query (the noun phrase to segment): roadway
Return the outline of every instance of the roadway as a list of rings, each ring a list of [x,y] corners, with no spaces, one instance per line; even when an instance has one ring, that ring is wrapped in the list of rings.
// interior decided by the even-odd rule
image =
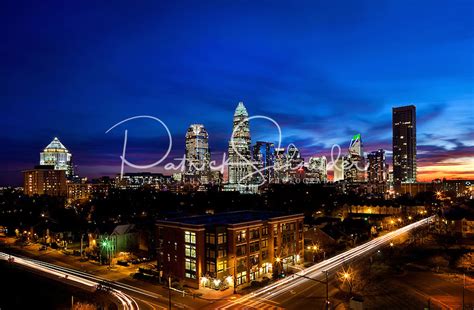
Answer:
[[[430,217],[411,224],[342,253],[298,272],[294,275],[280,280],[239,298],[220,301],[210,304],[206,308],[219,309],[251,309],[304,308],[311,304],[316,307],[320,303],[324,308],[325,300],[325,286],[315,281],[324,281],[326,270],[330,276],[347,263],[359,258],[369,255],[391,240],[419,227],[426,225],[434,217]],[[105,278],[78,270],[25,257],[15,256],[0,252],[0,259],[7,260],[13,257],[15,263],[67,282],[71,284],[80,285],[90,289],[95,289],[101,282],[110,288],[109,292],[117,299],[124,309],[168,309],[168,297],[131,285],[122,282],[110,281]],[[187,304],[172,302],[172,308],[197,308]],[[202,303],[193,303],[198,308],[203,307]],[[178,297],[173,292],[173,298]]]
[[[223,303],[218,306],[221,309],[273,309],[284,308],[295,309],[307,307],[309,301],[315,306],[314,302],[321,301],[324,309],[325,299],[325,289],[323,285],[313,280],[325,281],[325,274],[327,271],[330,277],[342,267],[353,260],[369,255],[390,241],[403,235],[412,230],[423,226],[429,223],[435,217],[433,216],[413,223],[356,247],[298,272],[294,275],[278,281],[235,300],[229,302]]]

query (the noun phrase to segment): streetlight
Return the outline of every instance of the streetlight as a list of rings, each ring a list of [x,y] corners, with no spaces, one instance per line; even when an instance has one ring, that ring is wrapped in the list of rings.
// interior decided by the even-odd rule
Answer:
[[[343,285],[346,281],[348,283],[349,287],[349,293],[350,297],[352,295],[353,277],[354,277],[351,268],[349,268],[346,270],[343,268],[342,272],[339,273],[339,277],[340,281],[342,281]]]
[[[106,256],[108,257],[109,262],[109,266],[111,266],[111,252],[112,244],[110,240],[109,240],[107,236],[101,243],[101,248],[104,248],[106,252]]]

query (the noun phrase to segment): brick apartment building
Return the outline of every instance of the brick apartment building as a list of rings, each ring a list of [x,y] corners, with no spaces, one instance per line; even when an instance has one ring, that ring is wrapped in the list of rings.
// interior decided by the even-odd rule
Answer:
[[[242,287],[265,276],[270,277],[274,269],[285,270],[289,265],[302,262],[303,258],[304,245],[303,226],[304,214],[287,215],[269,212],[247,211],[232,212],[179,218],[157,222],[158,246],[157,244],[158,264],[164,276],[179,279],[186,285],[194,288],[198,288],[203,286],[217,288],[223,285]]]

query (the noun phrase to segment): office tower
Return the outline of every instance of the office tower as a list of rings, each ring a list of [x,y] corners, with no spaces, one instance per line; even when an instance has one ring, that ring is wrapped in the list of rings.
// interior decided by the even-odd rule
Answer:
[[[287,156],[284,148],[275,148],[274,159],[274,178],[273,182],[276,183],[282,183],[287,181],[287,175],[286,171],[287,171],[289,167],[287,164]]]
[[[54,165],[38,165],[34,169],[23,171],[24,181],[24,194],[29,196],[36,195],[62,196],[66,196],[67,192],[66,177],[66,170],[60,170],[56,169]]]
[[[259,184],[265,182],[269,183],[274,179],[275,151],[274,144],[270,142],[257,141],[253,148],[253,154],[254,164],[260,172],[255,174],[256,180]],[[261,178],[263,174],[263,179]]]
[[[355,160],[359,159],[363,157],[362,143],[360,134],[355,134],[351,140],[349,148],[349,156]]]
[[[360,134],[357,134],[352,137],[349,148],[349,154],[346,159],[347,161],[345,171],[344,179],[350,182],[364,182],[366,178],[365,176],[366,172],[365,161],[363,150],[363,146]]]
[[[344,180],[345,172],[344,174],[345,168],[346,159],[345,155],[340,157],[335,160],[333,168],[334,175],[333,180],[335,182],[342,181]]]
[[[251,183],[253,177],[251,175],[252,171],[251,158],[251,141],[248,117],[248,113],[243,103],[244,102],[239,102],[234,114],[233,121],[233,130],[231,139],[229,142],[228,155],[229,153],[228,179],[228,183],[233,184],[244,184]]]
[[[296,169],[302,167],[304,163],[304,159],[302,158],[299,150],[295,145],[291,144],[290,144],[287,151],[287,159],[289,163],[290,167],[290,169]]]
[[[205,183],[209,182],[210,172],[210,154],[208,140],[208,134],[203,124],[192,124],[188,129],[185,138],[185,153],[186,157],[185,168],[185,177],[187,181]]]
[[[320,183],[322,183],[327,181],[327,160],[325,156],[320,156],[322,157],[311,157],[309,158],[308,167],[309,172],[308,174],[311,178],[316,179],[313,181]]]
[[[386,158],[384,149],[378,149],[380,150],[374,151],[367,155],[368,160],[369,164],[368,169],[368,183],[388,183],[388,166],[386,163]]]
[[[59,170],[64,170],[67,178],[72,178],[74,175],[74,171],[72,161],[72,155],[60,141],[56,136],[51,142],[40,154],[40,165],[54,166],[54,169]]]
[[[393,173],[394,183],[398,184],[402,182],[412,183],[416,182],[417,171],[416,156],[416,106],[411,105],[407,106],[393,108],[392,113],[393,139]]]

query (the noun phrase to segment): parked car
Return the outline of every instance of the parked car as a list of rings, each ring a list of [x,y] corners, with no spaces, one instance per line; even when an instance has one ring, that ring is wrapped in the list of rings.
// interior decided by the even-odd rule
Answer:
[[[118,262],[117,260],[117,264],[123,266],[129,266],[129,263],[127,261],[123,260],[119,260]]]
[[[73,251],[72,250],[64,249],[61,251],[66,255],[72,255],[73,253]]]

